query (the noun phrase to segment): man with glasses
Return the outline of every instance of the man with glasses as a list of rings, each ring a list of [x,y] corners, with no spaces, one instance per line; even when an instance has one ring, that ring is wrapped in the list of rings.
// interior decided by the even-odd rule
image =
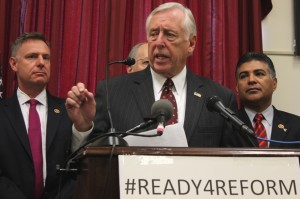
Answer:
[[[127,69],[127,73],[131,73],[139,71],[144,69],[148,66],[149,62],[148,53],[148,43],[138,43],[132,48],[129,54],[129,57],[134,58],[136,62],[135,63],[135,64],[131,66],[127,66],[126,71]]]

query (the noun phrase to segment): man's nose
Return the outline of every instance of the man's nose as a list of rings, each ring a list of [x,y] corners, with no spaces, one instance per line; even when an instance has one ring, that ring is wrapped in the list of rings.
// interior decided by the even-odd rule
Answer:
[[[163,34],[163,32],[160,32],[155,42],[155,43],[158,48],[162,48],[165,47],[165,38]]]
[[[250,74],[249,77],[249,82],[256,82],[256,78],[254,74]]]
[[[38,64],[38,66],[44,66],[46,61],[42,55],[39,55],[37,60]]]

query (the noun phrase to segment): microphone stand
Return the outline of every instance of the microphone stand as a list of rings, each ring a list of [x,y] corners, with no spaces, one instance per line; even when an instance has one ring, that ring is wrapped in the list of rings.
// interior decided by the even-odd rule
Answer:
[[[111,127],[107,133],[107,134],[111,134],[113,135],[106,136],[102,138],[97,140],[94,142],[89,145],[91,146],[128,146],[128,144],[123,137],[118,134],[114,134],[116,131],[114,127],[113,128],[113,123],[111,115],[110,107],[109,92],[109,71],[110,65],[119,63],[129,65],[133,65],[135,62],[136,61],[132,58],[127,58],[126,60],[120,61],[115,61],[110,63],[106,65],[106,69],[105,74],[106,78],[105,82],[106,94],[107,110],[110,124]]]

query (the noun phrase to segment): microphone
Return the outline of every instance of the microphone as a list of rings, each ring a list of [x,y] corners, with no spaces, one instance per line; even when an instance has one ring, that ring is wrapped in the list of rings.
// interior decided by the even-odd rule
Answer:
[[[169,100],[165,99],[161,99],[159,100],[158,100],[152,105],[151,110],[151,115],[155,118],[157,119],[158,124],[157,128],[157,132],[158,134],[162,134],[164,131],[166,121],[167,121],[172,117],[173,113],[173,106],[171,102]]]
[[[134,58],[128,57],[127,59],[119,61],[114,61],[109,63],[108,65],[117,64],[124,64],[130,66],[134,65],[136,61],[135,60]]]
[[[225,107],[223,103],[220,98],[216,96],[213,96],[209,98],[207,102],[207,107],[209,111],[213,111],[217,112],[223,116],[226,120],[231,122],[234,126],[243,132],[256,138],[256,136],[252,129],[247,126],[243,121],[241,121],[231,109]]]

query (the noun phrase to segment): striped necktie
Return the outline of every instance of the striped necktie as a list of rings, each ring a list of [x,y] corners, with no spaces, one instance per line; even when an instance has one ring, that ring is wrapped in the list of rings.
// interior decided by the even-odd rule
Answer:
[[[263,124],[262,123],[262,119],[263,121],[264,117],[261,113],[257,113],[254,118],[255,125],[254,128],[255,133],[258,137],[262,138],[267,139],[266,130]],[[261,148],[268,148],[268,142],[263,140],[258,140],[259,146]]]

